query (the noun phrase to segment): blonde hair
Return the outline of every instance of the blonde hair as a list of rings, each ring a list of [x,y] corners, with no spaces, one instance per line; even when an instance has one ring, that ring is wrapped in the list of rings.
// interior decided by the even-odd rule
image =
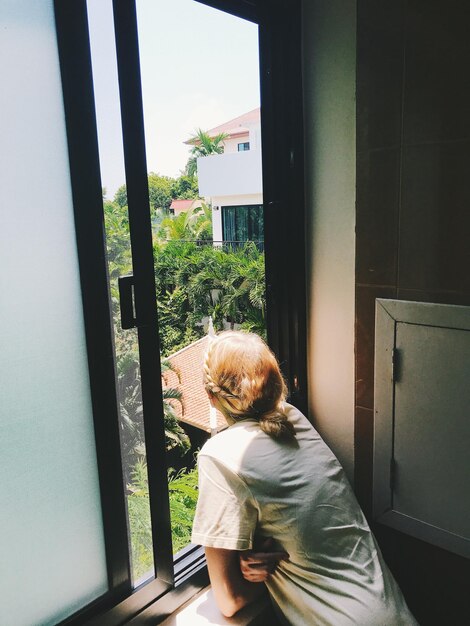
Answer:
[[[288,421],[284,408],[287,389],[275,356],[258,335],[236,331],[224,331],[211,340],[204,362],[203,371],[204,386],[216,406],[225,416],[234,421],[238,421],[245,418],[253,418],[258,421],[261,429],[275,439],[293,439],[295,435],[294,426]]]

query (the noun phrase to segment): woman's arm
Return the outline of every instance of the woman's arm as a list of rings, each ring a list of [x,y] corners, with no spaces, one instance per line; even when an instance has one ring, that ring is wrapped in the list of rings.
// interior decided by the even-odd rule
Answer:
[[[212,548],[206,547],[205,551],[210,580],[217,604],[219,608],[225,617],[231,617],[243,607],[266,593],[266,586],[262,583],[254,583],[246,581],[241,574],[239,562],[239,551],[219,548]]]
[[[264,539],[260,545],[256,549],[243,551],[239,553],[239,557],[241,573],[245,580],[252,582],[264,582],[268,579],[270,575],[274,573],[280,561],[289,559],[289,554],[283,550],[276,550],[272,536]]]

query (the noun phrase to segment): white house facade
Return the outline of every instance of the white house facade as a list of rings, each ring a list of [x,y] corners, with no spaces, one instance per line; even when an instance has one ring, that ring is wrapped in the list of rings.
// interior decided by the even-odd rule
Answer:
[[[251,240],[262,243],[264,239],[263,222],[263,207],[260,109],[258,108],[207,131],[211,138],[224,132],[227,136],[223,143],[224,153],[197,158],[199,192],[212,206],[213,239],[215,244],[223,241],[238,244],[244,241]]]

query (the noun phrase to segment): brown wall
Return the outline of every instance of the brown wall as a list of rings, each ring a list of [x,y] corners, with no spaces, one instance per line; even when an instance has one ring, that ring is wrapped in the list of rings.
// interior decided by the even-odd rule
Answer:
[[[373,441],[374,311],[376,297],[470,305],[470,4],[465,0],[358,0],[357,61],[356,331],[355,486],[360,501],[369,516],[371,508],[372,450]],[[457,625],[470,622],[470,564],[461,558],[383,527],[376,530],[384,552],[421,624]]]

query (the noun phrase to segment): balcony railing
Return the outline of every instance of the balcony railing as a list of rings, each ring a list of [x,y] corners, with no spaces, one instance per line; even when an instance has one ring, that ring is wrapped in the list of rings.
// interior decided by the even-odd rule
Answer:
[[[225,251],[230,251],[237,250],[242,248],[246,245],[251,243],[255,245],[260,252],[264,252],[264,241],[245,240],[235,241],[200,240],[180,239],[176,240],[172,239],[166,241],[176,245],[179,241],[181,244],[186,243],[192,243],[198,246],[211,246],[223,249]]]

